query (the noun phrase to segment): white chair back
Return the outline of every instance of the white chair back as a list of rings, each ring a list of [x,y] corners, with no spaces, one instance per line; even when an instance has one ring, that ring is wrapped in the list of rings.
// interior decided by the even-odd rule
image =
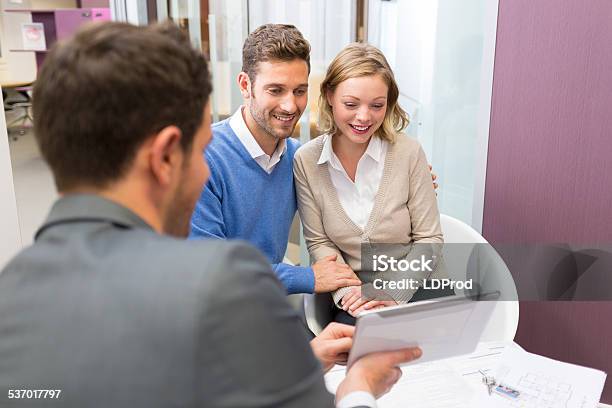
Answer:
[[[460,220],[441,213],[440,219],[445,242],[444,257],[451,279],[465,280],[471,267],[470,256],[472,250],[477,251],[481,249],[486,250],[488,258],[485,269],[480,265],[487,272],[488,284],[496,288],[503,288],[503,299],[517,299],[515,286],[510,272],[502,259],[492,247],[481,246],[477,244],[487,244],[486,239],[470,226]],[[496,304],[493,314],[481,337],[481,341],[512,341],[516,333],[519,316],[519,306],[517,300],[499,300]],[[445,244],[461,244],[468,244],[459,249]],[[469,243],[474,245],[470,248]]]

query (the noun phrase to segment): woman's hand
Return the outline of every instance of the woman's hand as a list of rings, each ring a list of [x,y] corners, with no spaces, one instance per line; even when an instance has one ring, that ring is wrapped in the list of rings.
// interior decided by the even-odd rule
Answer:
[[[381,308],[398,304],[392,300],[378,300],[362,297],[361,286],[354,286],[341,300],[342,309],[354,317],[357,317],[363,311]]]
[[[392,300],[370,300],[355,310],[353,316],[357,316],[364,311],[378,309],[390,306],[394,306],[397,305],[397,302]]]
[[[349,291],[344,295],[341,301],[341,305],[342,309],[353,316],[357,316],[352,313],[352,309],[356,306],[361,304],[361,286],[352,286]]]

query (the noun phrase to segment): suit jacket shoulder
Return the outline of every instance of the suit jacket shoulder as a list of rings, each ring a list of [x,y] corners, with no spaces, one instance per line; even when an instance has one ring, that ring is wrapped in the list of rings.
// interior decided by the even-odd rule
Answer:
[[[0,275],[0,398],[6,398],[8,388],[25,388],[35,383],[62,390],[62,399],[49,402],[49,406],[73,407],[196,406],[333,406],[333,399],[326,390],[318,362],[313,355],[297,315],[286,302],[284,291],[262,254],[246,243],[214,240],[186,241],[158,235],[152,231],[140,228],[124,229],[109,223],[82,223],[52,228],[32,247],[17,256]]]

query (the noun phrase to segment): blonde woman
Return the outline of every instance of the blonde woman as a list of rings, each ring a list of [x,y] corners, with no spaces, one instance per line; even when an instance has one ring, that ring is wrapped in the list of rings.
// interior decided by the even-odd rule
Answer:
[[[408,248],[407,258],[415,243],[443,244],[436,197],[425,155],[418,142],[402,133],[408,123],[408,117],[398,104],[399,91],[391,68],[380,50],[370,45],[355,42],[343,49],[332,62],[321,85],[319,125],[324,134],[307,143],[298,150],[294,159],[294,173],[299,209],[309,253],[313,262],[330,255],[337,255],[337,262],[346,263],[357,273],[363,284],[372,283],[375,277],[384,278],[386,273],[361,270],[361,248],[364,243],[390,243]],[[362,311],[408,302],[418,288],[385,291],[388,296],[387,300],[362,297],[362,286],[349,286],[331,292],[337,309],[336,320],[348,323]],[[416,274],[415,280],[442,277],[443,273],[434,268],[433,273]]]

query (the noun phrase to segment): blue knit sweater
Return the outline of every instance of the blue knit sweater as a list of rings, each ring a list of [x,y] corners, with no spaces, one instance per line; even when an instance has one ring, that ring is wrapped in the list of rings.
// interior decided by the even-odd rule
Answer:
[[[281,263],[286,251],[290,227],[297,208],[292,168],[294,155],[300,143],[292,139],[287,139],[287,149],[270,175],[262,169],[250,155],[229,125],[229,119],[213,124],[213,138],[206,151],[205,156],[211,171],[211,176],[200,197],[191,220],[191,238],[202,237],[224,239],[243,239],[250,242],[267,256],[277,276],[289,293],[312,293],[314,289],[314,275],[311,267],[297,267]]]

